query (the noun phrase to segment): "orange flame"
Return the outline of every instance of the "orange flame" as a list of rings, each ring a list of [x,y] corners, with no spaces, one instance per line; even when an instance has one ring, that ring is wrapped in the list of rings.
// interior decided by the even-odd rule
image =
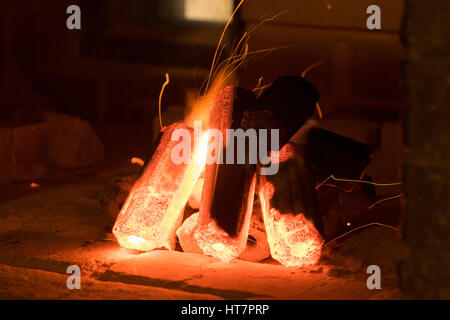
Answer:
[[[192,91],[187,93],[186,100],[187,105],[188,109],[188,114],[185,119],[184,123],[190,127],[194,127],[194,121],[202,121],[202,122],[206,128],[209,122],[209,111],[213,101],[217,94],[224,88],[234,82],[234,79],[232,75],[227,75],[225,70],[218,73],[215,77],[211,85],[208,90],[204,95],[200,96],[196,93]]]

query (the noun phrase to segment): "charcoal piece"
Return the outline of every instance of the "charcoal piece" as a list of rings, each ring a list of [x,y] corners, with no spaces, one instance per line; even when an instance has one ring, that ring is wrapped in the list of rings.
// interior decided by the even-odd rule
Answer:
[[[238,164],[235,157],[234,164],[207,164],[205,168],[204,181],[199,212],[199,223],[202,227],[197,233],[196,237],[200,246],[204,253],[214,256],[223,260],[229,260],[236,257],[244,250],[251,216],[255,183],[254,173],[257,165],[250,165],[247,160],[242,164]],[[231,151],[227,146],[229,142],[226,138],[226,129],[239,128],[246,106],[255,102],[253,93],[245,89],[226,87],[216,96],[210,109],[210,116],[209,127],[221,130],[224,140],[222,154],[226,160],[226,153]],[[236,143],[234,143],[234,155],[237,156]]]
[[[263,151],[279,151],[280,146],[284,145],[288,138],[286,130],[281,126],[279,121],[274,117],[270,111],[265,110],[263,111],[245,111],[242,118],[241,123],[241,128],[244,130],[250,129],[254,129],[258,132],[259,129],[266,129],[268,136],[266,149]],[[273,128],[279,130],[278,142],[275,147],[271,142],[272,136],[272,132]],[[258,151],[260,147],[258,142]]]
[[[352,229],[364,224],[371,222],[368,208],[376,199],[376,191],[374,185],[359,183],[335,181],[329,181],[318,188],[316,192],[318,201],[318,208],[322,220],[324,240],[328,241]],[[370,177],[364,177],[364,180],[370,181]]]
[[[235,142],[233,151],[235,158],[232,164],[227,163],[207,165],[205,179],[208,179],[203,190],[202,199],[202,204],[200,210],[200,216],[205,215],[205,210],[208,210],[208,216],[216,221],[217,225],[225,231],[232,237],[236,237],[241,229],[244,218],[242,214],[247,211],[246,207],[250,184],[249,183],[256,169],[256,165],[242,164],[237,164],[237,146]],[[224,138],[226,135],[226,129],[237,128],[241,127],[241,124],[246,108],[255,104],[256,100],[253,92],[242,88],[226,87],[217,95],[210,112],[210,120],[209,127],[221,130]],[[227,158],[227,152],[230,152],[229,145],[230,141],[224,141],[223,155],[223,159]],[[246,141],[246,151],[248,152],[248,141]]]
[[[277,120],[278,119],[281,125],[286,131],[288,138],[292,136],[307,120],[311,118],[315,111],[316,105],[319,100],[320,96],[317,90],[312,84],[302,77],[298,76],[279,76],[261,95],[257,101],[257,110],[269,110]],[[281,141],[282,146],[285,141]]]
[[[259,194],[268,241],[272,257],[286,266],[303,266],[317,263],[320,257],[323,241],[320,232],[322,228],[320,218],[316,209],[314,186],[311,175],[301,156],[294,146],[288,143],[280,150],[278,159],[274,158],[272,161],[279,161],[279,172],[274,175],[260,176]]]
[[[296,145],[300,150],[308,165],[314,174],[315,182],[319,183],[332,175],[343,178],[352,179],[359,179],[364,170],[371,160],[372,147],[346,137],[318,127],[313,122],[308,122],[289,140]]]
[[[240,87],[233,87],[233,106],[232,121],[231,128],[237,128],[241,127],[242,120],[245,112],[248,110],[256,108],[256,97],[254,93],[250,90]],[[231,90],[226,88],[225,90]]]
[[[304,156],[298,151],[294,145],[287,143],[281,150],[279,154],[279,168],[277,174],[264,176],[264,183],[270,183],[274,188],[270,201],[270,207],[278,211],[281,215],[302,213],[308,219],[313,222],[317,230],[322,234],[322,222],[317,207],[317,203],[314,180],[310,169],[306,164]]]
[[[250,182],[256,170],[256,165],[246,164],[229,164],[225,163],[218,166],[217,171],[215,190],[211,204],[210,217],[216,221],[218,226],[228,233],[232,237],[236,237],[244,226],[246,219],[245,215],[248,210],[248,198],[254,196],[249,194]]]
[[[258,198],[256,197],[254,201],[253,209],[252,213],[250,226],[248,234],[248,239],[245,250],[239,255],[239,259],[247,261],[258,262],[270,257],[270,248],[267,239],[264,223],[262,211]]]
[[[203,166],[193,161],[189,164],[176,164],[172,159],[172,152],[179,142],[172,140],[172,133],[178,129],[186,130],[191,136],[191,148],[192,142],[193,130],[182,124],[176,123],[164,129],[160,143],[153,156],[141,175],[135,183],[128,197],[119,214],[113,229],[113,233],[122,247],[144,251],[148,251],[157,248],[165,248],[173,250],[175,247],[176,231],[181,223],[183,215],[183,210],[202,170]]]
[[[199,247],[195,238],[195,232],[198,224],[198,220],[199,214],[198,212],[194,213],[184,220],[183,224],[180,226],[176,232],[180,245],[184,252],[195,253],[202,253],[201,247]]]

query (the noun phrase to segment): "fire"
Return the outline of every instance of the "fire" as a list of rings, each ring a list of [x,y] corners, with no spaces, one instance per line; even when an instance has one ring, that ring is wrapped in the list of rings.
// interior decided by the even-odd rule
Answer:
[[[175,164],[171,159],[170,155],[175,143],[169,137],[178,124],[165,128],[161,142],[152,159],[132,189],[118,217],[112,232],[122,247],[144,251],[148,251],[158,248],[166,248],[172,251],[175,247],[176,231],[182,222],[184,208],[190,197],[205,167],[208,150],[208,133],[202,135],[200,144],[194,148],[191,164]],[[322,239],[312,223],[306,219],[302,213],[282,214],[270,206],[270,201],[274,188],[273,184],[261,182],[259,193],[268,240],[272,256],[286,266],[300,266],[317,263],[321,255]],[[197,94],[188,94],[187,103],[189,111],[184,122],[186,127],[194,128],[194,121],[200,121],[209,128],[210,109],[216,95],[225,87],[234,84],[234,74],[244,63],[249,54],[247,42],[251,31],[243,36],[229,58],[217,64],[221,51],[221,43],[232,18],[244,1],[242,0],[235,9],[223,32],[216,50],[204,91]],[[256,174],[252,179],[242,228],[237,236],[232,237],[226,232],[212,219],[205,222],[198,219],[189,219],[189,230],[194,229],[194,237],[203,253],[225,261],[229,261],[239,256],[246,247],[256,185]],[[166,81],[161,91],[159,100],[160,112],[160,123],[162,128],[161,113],[161,97],[169,79],[166,73]],[[141,164],[143,163],[134,157],[131,162]]]
[[[259,195],[267,237],[272,257],[281,263],[286,266],[303,266],[317,264],[321,255],[321,249],[324,241],[312,222],[307,219],[304,214],[300,212],[285,213],[281,214],[277,209],[271,207],[271,200],[275,192],[276,186],[266,180],[264,176],[260,177]],[[271,159],[274,161],[284,162],[295,156],[296,150],[288,143],[274,156],[276,152],[272,152]]]
[[[207,146],[207,135],[202,136],[200,145],[194,149],[192,160],[190,164],[174,164],[171,159],[171,152],[174,142],[170,141],[170,135],[176,127],[172,125],[167,131],[164,138],[167,143],[162,143],[142,175],[134,185],[120,213],[113,229],[113,233],[122,247],[144,251],[160,248],[174,249],[176,236],[175,232],[181,223],[183,210],[196,183],[205,165]]]
[[[248,202],[246,208],[245,216],[241,232],[236,237],[232,237],[219,226],[217,224],[213,219],[209,220],[206,224],[199,223],[194,234],[195,239],[204,254],[212,256],[223,261],[229,261],[236,258],[245,250],[251,218],[256,182],[256,173],[252,179],[249,192]]]
[[[269,201],[273,193],[274,187],[271,183],[266,182],[260,189],[259,193],[267,236],[271,252],[272,257],[281,263],[286,266],[303,266],[316,264],[320,258],[323,241],[320,235],[312,223],[306,219],[302,213],[295,214],[282,214],[273,208],[270,208]]]
[[[223,261],[229,261],[239,256],[240,252],[243,251],[242,244],[239,240],[232,238],[216,224],[214,220],[211,220],[208,224],[204,225],[198,225],[196,230],[194,236],[197,242],[203,253],[207,255],[212,256]],[[245,248],[245,242],[244,245]]]
[[[218,72],[213,81],[207,92],[201,96],[197,93],[193,91],[187,93],[186,102],[188,109],[188,114],[185,119],[184,123],[190,127],[194,127],[194,121],[200,121],[207,126],[209,122],[209,113],[211,105],[214,99],[219,92],[228,85],[231,85],[234,81],[233,74],[226,74],[226,69],[225,69]]]

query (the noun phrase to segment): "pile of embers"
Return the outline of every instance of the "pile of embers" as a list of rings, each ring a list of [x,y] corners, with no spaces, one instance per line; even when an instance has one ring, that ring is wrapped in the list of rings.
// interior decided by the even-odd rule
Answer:
[[[370,161],[371,147],[320,128],[314,119],[319,94],[313,85],[300,76],[281,76],[257,97],[254,92],[243,88],[225,87],[211,102],[208,116],[207,133],[203,134],[181,123],[176,123],[162,130],[152,157],[134,185],[118,216],[112,232],[122,247],[144,251],[160,248],[175,249],[178,241],[184,251],[202,253],[227,261],[238,258],[254,261],[260,261],[271,256],[286,266],[301,266],[318,263],[323,243],[345,230],[348,222],[363,214],[376,193],[371,185],[326,179],[331,176],[357,180],[364,178],[364,170]]]

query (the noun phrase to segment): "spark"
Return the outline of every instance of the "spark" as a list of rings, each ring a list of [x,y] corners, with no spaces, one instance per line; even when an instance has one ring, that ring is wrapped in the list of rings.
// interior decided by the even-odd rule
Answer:
[[[301,74],[301,77],[306,78],[306,75],[313,69],[325,63],[324,61],[318,61],[309,66],[304,69]],[[316,109],[318,112],[320,120],[321,119],[323,118],[323,114],[319,104],[317,101],[316,105]]]
[[[159,120],[161,129],[163,128],[161,112],[161,103],[163,94],[166,87],[170,82],[169,74],[167,73],[165,74],[166,80],[163,85],[160,92],[159,99]]]
[[[137,164],[141,166],[142,167],[143,167],[145,162],[143,162],[145,161],[137,157],[134,157],[129,161],[133,164]]]
[[[368,209],[370,210],[371,209],[377,205],[381,203],[386,201],[395,199],[400,198],[404,196],[403,192],[402,194],[400,194],[390,197],[382,199],[374,203],[370,206],[369,207]]]
[[[385,184],[371,182],[369,181],[361,180],[345,179],[335,178],[334,175],[332,175],[330,176],[320,183],[315,187],[316,190],[320,188],[323,185],[329,180],[332,179],[336,181],[345,182],[349,182],[362,183],[369,184],[371,185],[384,187],[389,186],[396,186],[404,184],[402,183],[383,183]]]
[[[400,232],[400,229],[386,224],[375,222],[367,224],[366,224],[351,230],[331,240],[323,245],[323,247],[325,247],[329,245],[331,243],[337,241],[337,240],[346,236],[358,230],[371,226],[375,225],[387,228]]]

